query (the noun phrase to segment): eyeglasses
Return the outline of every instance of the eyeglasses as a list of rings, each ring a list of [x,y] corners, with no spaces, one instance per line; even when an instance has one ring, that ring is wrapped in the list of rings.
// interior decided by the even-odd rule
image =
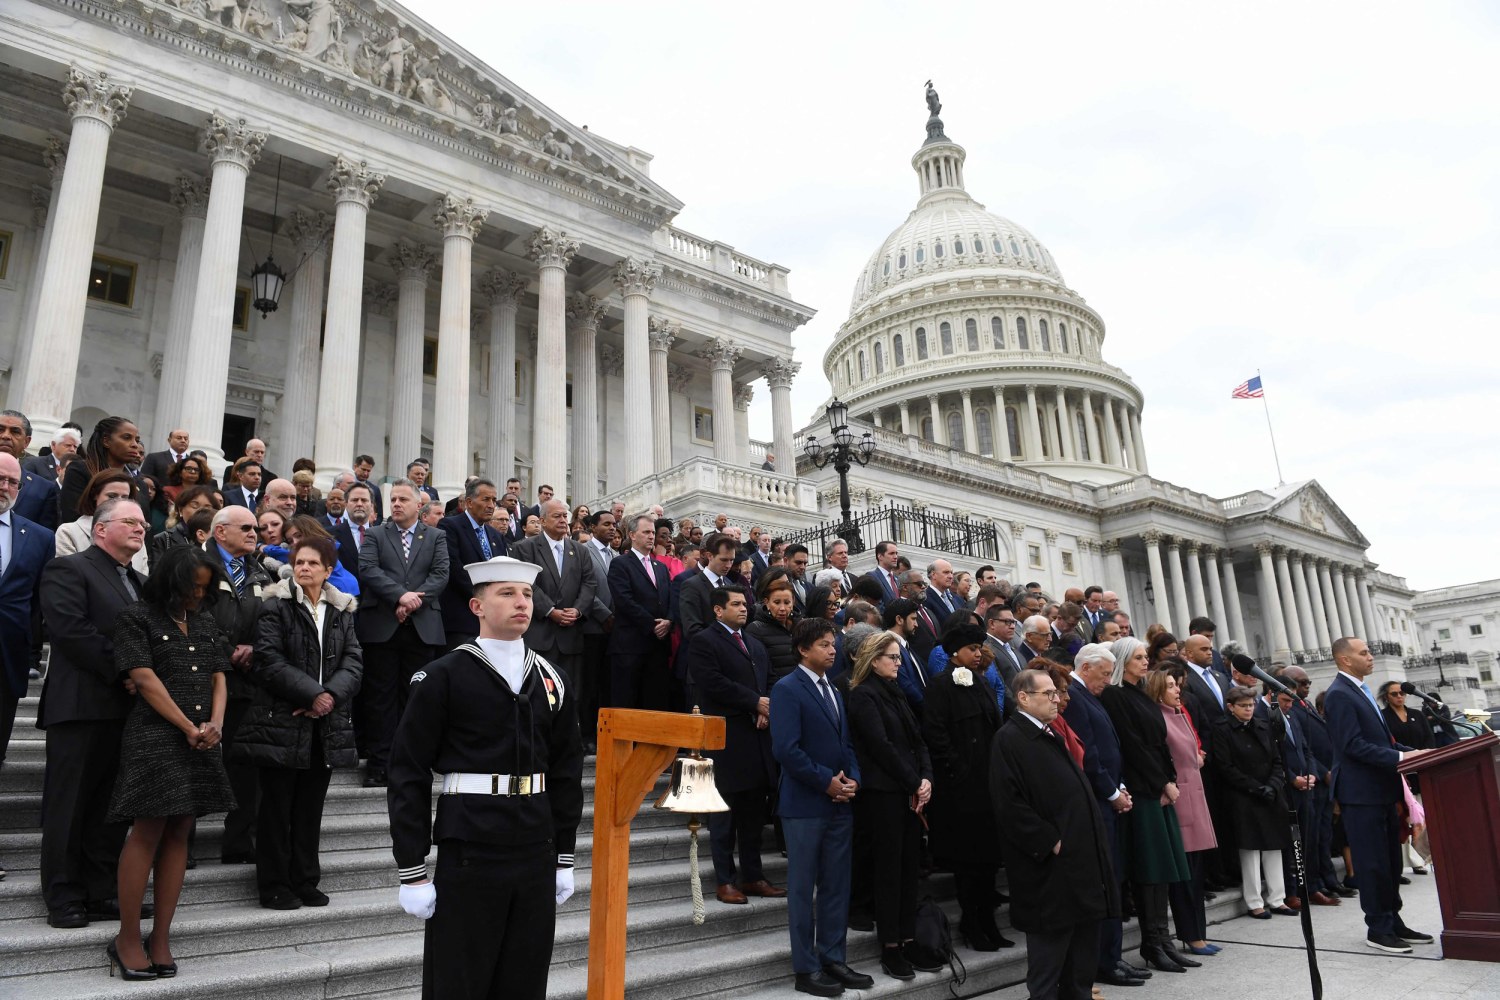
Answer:
[[[899,653],[888,653],[886,654],[881,654],[875,657],[875,659],[900,661],[901,657]]]
[[[248,525],[243,525],[237,526],[241,531],[248,532],[253,532],[263,530],[252,524]],[[236,527],[235,525],[230,527]]]
[[[5,476],[0,478],[0,486],[6,486],[12,488],[19,488],[21,484],[21,479],[14,477]]]
[[[148,526],[146,522],[140,519],[134,518],[118,517],[120,518],[112,518],[98,523],[104,524],[115,523],[122,523],[134,527],[138,527],[144,530]]]
[[[1061,692],[1055,688],[1044,691],[1033,691],[1021,692],[1029,695],[1047,698],[1049,700],[1056,701],[1060,699]]]

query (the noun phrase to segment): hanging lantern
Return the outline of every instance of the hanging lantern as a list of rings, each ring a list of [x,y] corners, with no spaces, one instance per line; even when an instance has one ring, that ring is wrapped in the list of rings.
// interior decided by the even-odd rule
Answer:
[[[260,312],[263,318],[277,309],[280,296],[285,283],[286,273],[275,263],[273,255],[268,254],[267,259],[250,272],[252,283],[252,307]]]

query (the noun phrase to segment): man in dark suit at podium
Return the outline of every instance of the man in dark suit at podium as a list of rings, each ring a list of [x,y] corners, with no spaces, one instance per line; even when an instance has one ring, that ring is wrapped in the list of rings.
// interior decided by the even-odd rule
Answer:
[[[1353,858],[1361,905],[1367,925],[1367,946],[1390,953],[1411,953],[1411,943],[1432,943],[1433,936],[1409,928],[1402,922],[1398,877],[1402,867],[1399,846],[1401,827],[1398,806],[1403,797],[1397,766],[1402,759],[1424,752],[1395,742],[1365,680],[1374,669],[1374,659],[1364,639],[1341,637],[1333,643],[1332,652],[1338,672],[1325,694],[1325,709],[1333,752],[1332,793],[1340,804],[1344,828]]]

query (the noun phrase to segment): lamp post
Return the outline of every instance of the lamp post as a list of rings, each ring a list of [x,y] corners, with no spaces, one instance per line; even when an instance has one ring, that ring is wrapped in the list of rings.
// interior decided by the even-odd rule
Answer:
[[[875,445],[872,432],[866,431],[856,443],[847,422],[848,407],[836,398],[827,405],[826,410],[832,441],[827,449],[813,436],[809,436],[804,445],[804,452],[817,468],[821,469],[832,463],[839,477],[840,491],[841,525],[837,535],[848,545],[850,555],[858,554],[865,549],[858,528],[852,523],[848,477],[852,462],[865,467],[873,456]]]
[[[1442,688],[1448,686],[1442,665],[1442,651],[1437,641],[1435,640],[1431,650],[1435,664],[1437,665],[1439,676],[1437,687]]]

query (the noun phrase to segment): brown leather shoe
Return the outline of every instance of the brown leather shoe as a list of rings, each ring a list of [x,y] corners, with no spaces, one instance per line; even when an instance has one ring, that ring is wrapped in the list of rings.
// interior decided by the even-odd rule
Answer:
[[[732,904],[745,904],[749,902],[747,896],[732,884],[722,884],[717,887],[716,897],[721,903]]]
[[[747,896],[754,896],[766,898],[784,898],[788,892],[784,889],[773,886],[766,880],[762,879],[754,882],[739,884],[739,890]]]
[[[1334,906],[1341,905],[1342,900],[1335,896],[1331,896],[1320,891],[1312,893],[1311,900],[1314,905],[1327,906]]]
[[[1300,897],[1292,896],[1287,896],[1283,904],[1288,908],[1298,912],[1302,907],[1302,901]]]

